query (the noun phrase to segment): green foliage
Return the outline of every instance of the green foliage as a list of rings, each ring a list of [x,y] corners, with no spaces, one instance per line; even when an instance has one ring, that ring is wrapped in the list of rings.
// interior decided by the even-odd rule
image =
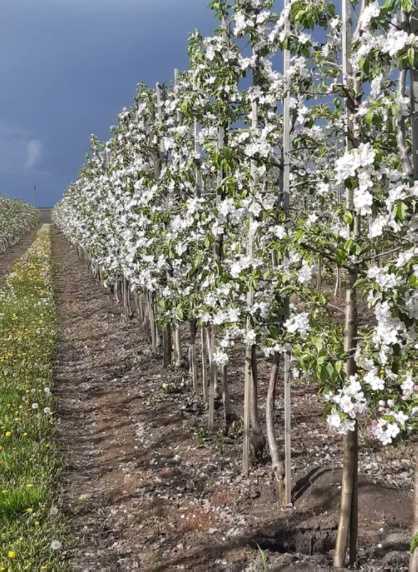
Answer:
[[[317,26],[322,26],[326,24],[330,18],[335,17],[335,7],[334,3],[325,1],[316,3],[308,3],[303,0],[299,0],[291,4],[291,10],[290,15],[291,23],[300,25],[307,29],[311,29]]]
[[[314,377],[316,381],[320,383],[323,391],[330,389],[335,390],[336,387],[340,387],[344,381],[344,365],[346,356],[344,351],[343,344],[342,327],[332,323],[324,317],[318,321],[318,324],[309,337],[308,342],[300,346],[295,347],[294,354],[301,369]]]

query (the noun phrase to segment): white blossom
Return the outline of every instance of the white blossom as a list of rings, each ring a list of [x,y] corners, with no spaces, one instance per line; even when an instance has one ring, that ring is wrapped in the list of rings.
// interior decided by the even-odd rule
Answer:
[[[364,376],[364,380],[374,391],[383,390],[385,386],[384,380],[377,375],[377,371],[374,367],[374,369],[370,371]]]
[[[218,366],[222,367],[228,364],[229,360],[229,359],[228,355],[224,352],[219,350],[213,354],[212,358],[214,363]]]
[[[285,321],[284,326],[289,333],[299,333],[302,337],[307,335],[310,328],[309,320],[309,316],[307,312],[303,312],[292,316]]]

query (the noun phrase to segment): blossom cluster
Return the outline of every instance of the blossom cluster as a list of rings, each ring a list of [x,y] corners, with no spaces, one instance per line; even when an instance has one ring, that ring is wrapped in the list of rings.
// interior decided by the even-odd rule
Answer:
[[[0,197],[0,253],[5,252],[8,247],[18,242],[23,235],[30,229],[36,226],[39,222],[39,214],[37,209],[28,204],[17,200]]]

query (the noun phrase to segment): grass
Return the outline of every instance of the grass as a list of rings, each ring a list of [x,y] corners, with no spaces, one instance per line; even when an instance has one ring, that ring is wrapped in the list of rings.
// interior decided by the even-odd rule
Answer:
[[[52,369],[56,338],[55,310],[51,279],[50,232],[48,225],[44,225],[39,232],[35,241],[25,256],[16,263],[4,286],[0,291],[0,571],[41,571],[64,570],[65,566],[60,563],[60,550],[64,533],[62,521],[54,504],[54,484],[59,466],[59,460],[53,445],[54,420],[51,395]]]

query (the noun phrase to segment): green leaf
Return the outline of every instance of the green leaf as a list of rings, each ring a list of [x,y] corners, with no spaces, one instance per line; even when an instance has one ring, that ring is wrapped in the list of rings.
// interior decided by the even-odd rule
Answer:
[[[347,253],[349,255],[353,253],[354,243],[353,239],[347,239],[344,244],[344,249]]]
[[[184,320],[184,313],[183,309],[181,305],[178,305],[175,310],[176,319],[181,322],[182,321]]]
[[[328,362],[326,366],[326,371],[330,380],[330,381],[334,381],[334,380],[336,377],[336,373],[334,365],[332,363]]]
[[[411,47],[408,49],[407,56],[407,60],[409,64],[412,68],[414,67],[415,59],[415,51],[413,47]]]
[[[343,221],[348,225],[352,225],[354,219],[353,214],[349,211],[345,211],[343,217]]]
[[[335,369],[339,376],[342,372],[344,367],[344,362],[340,360],[339,360],[335,362]]]
[[[400,0],[400,4],[401,8],[404,12],[408,13],[412,12],[414,5],[413,0]]]
[[[401,222],[405,220],[408,212],[408,208],[406,204],[404,202],[400,201],[396,204],[394,211],[394,215],[396,222]]]
[[[382,9],[385,12],[389,12],[393,11],[398,2],[398,0],[385,0]]]
[[[336,251],[336,260],[337,264],[341,266],[346,260],[347,258],[347,254],[343,248],[338,248]]]

